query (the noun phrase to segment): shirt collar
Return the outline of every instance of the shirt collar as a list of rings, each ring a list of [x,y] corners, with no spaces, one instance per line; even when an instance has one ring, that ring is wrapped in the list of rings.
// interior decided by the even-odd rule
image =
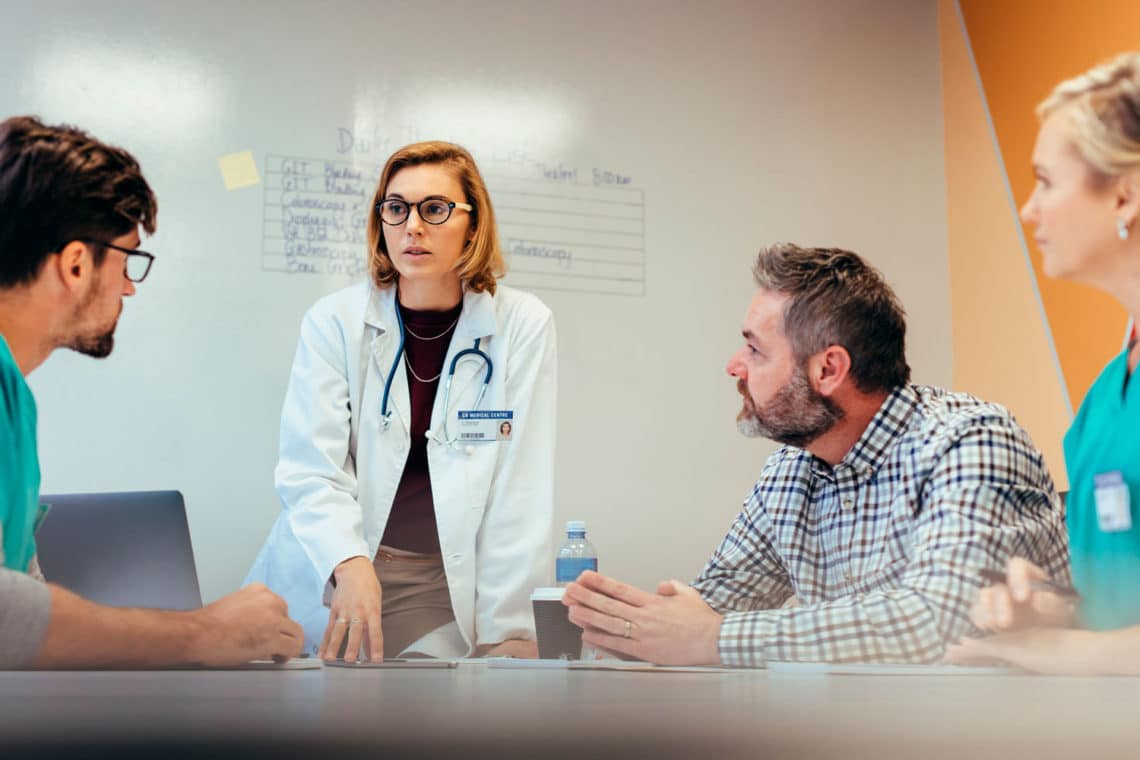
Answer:
[[[858,480],[868,479],[885,463],[898,440],[906,431],[911,417],[919,403],[918,395],[911,385],[901,385],[892,390],[868,424],[860,437],[835,468],[830,467],[827,463],[817,457],[812,457],[815,472],[830,480],[834,478],[834,469],[846,467],[854,471]]]
[[[907,430],[908,423],[919,402],[918,395],[911,385],[902,385],[895,388],[888,396],[868,424],[860,438],[844,457],[840,464],[846,464],[859,473],[872,474],[885,462],[897,441]]]

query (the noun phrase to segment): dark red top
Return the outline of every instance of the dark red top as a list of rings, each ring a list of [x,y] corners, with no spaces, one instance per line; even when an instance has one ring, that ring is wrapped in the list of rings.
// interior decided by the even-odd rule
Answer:
[[[382,540],[384,545],[408,551],[432,554],[441,552],[428,467],[426,432],[429,428],[435,396],[445,373],[444,361],[462,307],[461,303],[449,311],[418,311],[399,306],[405,326],[405,359],[411,406],[411,436],[409,453]],[[428,381],[423,383],[416,376]]]

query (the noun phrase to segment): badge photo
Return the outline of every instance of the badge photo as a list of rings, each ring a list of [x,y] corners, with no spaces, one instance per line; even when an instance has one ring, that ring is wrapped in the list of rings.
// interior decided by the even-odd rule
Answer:
[[[514,427],[517,423],[511,410],[461,410],[457,412],[459,435],[459,439],[465,443],[471,443],[501,441],[511,441]]]

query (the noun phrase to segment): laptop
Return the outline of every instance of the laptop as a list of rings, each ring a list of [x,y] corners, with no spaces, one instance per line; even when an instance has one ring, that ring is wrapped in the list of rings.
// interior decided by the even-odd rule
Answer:
[[[121,607],[142,607],[171,610],[189,610],[201,607],[201,598],[183,497],[178,491],[41,495],[40,502],[51,505],[36,534],[37,553],[41,570],[47,579],[99,604]]]

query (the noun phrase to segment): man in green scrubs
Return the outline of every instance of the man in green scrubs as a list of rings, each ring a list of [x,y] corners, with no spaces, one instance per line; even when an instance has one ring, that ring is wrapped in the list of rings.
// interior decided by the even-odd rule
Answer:
[[[191,613],[101,607],[39,579],[34,555],[40,479],[36,439],[36,404],[24,378],[61,346],[100,358],[110,354],[124,296],[134,296],[136,283],[143,281],[155,257],[139,250],[139,228],[154,233],[157,202],[135,159],[124,150],[104,144],[76,128],[47,126],[33,117],[14,117],[0,122],[0,537],[0,667],[149,667],[187,663],[226,665],[260,659],[293,657],[300,653],[303,639],[301,627],[288,618],[285,602],[263,586],[252,585]]]
[[[38,515],[38,499],[40,476],[36,446],[36,408],[33,396],[4,338],[0,334],[0,440],[10,443],[0,455],[0,533],[3,539],[0,549],[4,567],[24,572],[29,571],[35,552],[32,536],[33,524]]]

